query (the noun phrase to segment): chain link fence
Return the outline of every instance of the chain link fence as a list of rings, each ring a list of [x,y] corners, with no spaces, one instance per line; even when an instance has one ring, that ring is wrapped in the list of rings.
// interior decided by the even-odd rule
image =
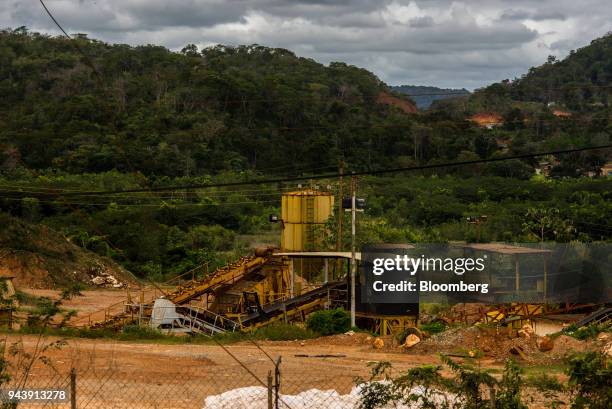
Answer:
[[[5,378],[2,387],[3,407],[34,408],[156,408],[261,409],[277,408],[290,409],[355,408],[357,399],[353,392],[355,377],[367,375],[367,366],[363,363],[363,371],[344,369],[339,362],[344,355],[317,355],[295,354],[295,348],[261,346],[252,341],[227,346],[218,344],[163,343],[73,339],[66,342],[34,336],[19,338],[10,336],[4,343]],[[42,394],[51,391],[63,391],[65,395],[50,397]]]

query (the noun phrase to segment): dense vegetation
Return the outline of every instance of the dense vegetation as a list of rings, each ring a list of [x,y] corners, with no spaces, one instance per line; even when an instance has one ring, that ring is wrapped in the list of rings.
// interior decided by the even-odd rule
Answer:
[[[543,106],[550,106],[553,110],[558,108],[571,110],[575,113],[588,113],[599,119],[609,117],[610,95],[610,84],[612,80],[612,32],[600,38],[595,39],[587,46],[571,51],[569,56],[562,60],[551,55],[543,65],[532,68],[521,77],[492,84],[474,93],[467,104],[468,109],[484,109],[506,111],[517,107],[516,102],[523,102],[520,108],[524,110],[539,109]],[[601,122],[592,123],[601,126]]]
[[[218,46],[199,51],[191,44],[179,54],[158,46],[111,45],[84,38],[74,40],[83,54],[67,39],[27,33],[24,29],[0,32],[0,116],[0,141],[4,146],[4,154],[18,159],[31,169],[54,169],[74,173],[116,170],[124,172],[138,171],[148,175],[185,176],[202,175],[228,170],[264,169],[283,167],[291,169],[337,166],[337,157],[345,156],[352,162],[362,162],[375,143],[380,148],[369,154],[371,163],[384,159],[398,138],[391,129],[372,134],[371,127],[406,122],[387,106],[376,103],[377,95],[387,88],[374,75],[364,70],[341,63],[333,63],[326,67],[312,60],[297,57],[291,51],[252,45],[233,48]]]
[[[544,123],[537,126],[516,121],[529,112],[509,112],[508,134],[489,132],[467,121],[456,111],[439,111],[426,115],[409,115],[392,104],[377,103],[380,93],[389,91],[387,86],[368,71],[341,63],[324,66],[312,60],[298,57],[288,50],[252,45],[233,48],[220,46],[199,50],[193,45],[186,46],[180,54],[158,46],[111,45],[85,38],[72,41],[28,32],[23,29],[0,31],[0,148],[2,169],[13,171],[21,166],[38,171],[60,171],[74,173],[111,171],[140,172],[148,176],[192,177],[231,171],[260,170],[269,173],[294,173],[301,170],[336,167],[341,157],[353,168],[368,168],[455,159],[471,155],[485,157],[499,153],[498,139],[512,139],[509,152],[527,152],[542,148],[592,144],[609,138],[609,116],[602,115],[588,125],[556,118],[545,105],[530,105]],[[504,85],[495,84],[470,98],[470,105],[484,99],[487,104],[493,104],[497,98],[509,104],[505,94],[497,96],[494,91]],[[594,47],[610,43],[605,37],[567,59],[572,60]],[[600,164],[590,158],[584,166]],[[511,88],[533,77],[529,75]]]
[[[513,99],[528,101],[561,103],[573,110],[589,110],[600,107],[609,106],[610,91],[608,87],[612,79],[612,32],[603,37],[593,40],[590,45],[571,52],[569,56],[563,60],[559,60],[554,56],[550,56],[545,64],[539,67],[533,68],[519,80],[514,82],[510,88],[510,94]]]
[[[197,48],[189,44],[179,54],[157,46],[111,45],[81,37],[71,41],[29,32],[22,28],[0,32],[0,195],[0,210],[28,222],[47,224],[84,248],[112,257],[139,275],[163,280],[208,261],[211,269],[256,243],[277,242],[279,226],[268,223],[268,214],[277,213],[281,191],[296,188],[296,184],[284,184],[100,196],[89,196],[78,191],[126,189],[236,181],[257,177],[307,175],[333,170],[342,159],[348,171],[494,157],[552,149],[609,144],[612,126],[608,103],[597,93],[568,119],[554,116],[552,106],[515,90],[542,76],[563,77],[567,65],[602,63],[601,73],[609,72],[610,35],[567,57],[570,62],[552,62],[533,70],[517,83],[495,84],[465,99],[435,101],[433,109],[414,115],[402,109],[389,88],[371,73],[339,62],[326,66],[284,50],[257,46]],[[359,184],[360,194],[368,198],[368,209],[360,216],[359,243],[382,241],[507,240],[610,240],[612,230],[611,179],[579,177],[589,172],[596,174],[608,156],[602,151],[547,158],[556,180],[535,175],[540,160],[511,161],[380,178],[363,178]],[[490,130],[465,119],[468,115],[486,109],[498,109],[506,123]],[[465,217],[488,215],[486,224],[468,224]],[[336,180],[322,180],[318,186],[336,188]],[[609,78],[598,72],[593,81],[609,84]]]

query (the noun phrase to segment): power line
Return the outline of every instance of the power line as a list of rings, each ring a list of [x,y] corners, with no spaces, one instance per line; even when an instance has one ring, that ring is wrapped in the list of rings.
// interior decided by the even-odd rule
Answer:
[[[593,147],[588,147],[550,151],[493,158],[464,161],[416,166],[352,172],[353,175],[358,176],[378,175],[410,171],[445,168],[497,162],[518,159],[525,159],[553,155],[558,155],[598,150],[612,148],[612,144]],[[283,183],[310,180],[335,179],[339,177],[340,173],[330,173],[317,175],[292,177],[269,179],[258,179],[239,182],[231,182],[212,184],[195,184],[161,187],[155,187],[147,189],[134,189],[107,191],[91,191],[86,193],[93,196],[108,195],[113,195],[127,193],[169,191],[189,189],[206,189],[220,187],[227,187]],[[79,193],[69,192],[61,195],[65,197],[72,196],[79,196]]]
[[[43,192],[51,194],[56,194],[59,192],[82,192],[86,193],[91,191],[90,190],[55,187],[42,187],[31,185],[25,185],[21,184],[17,185],[7,184],[0,184],[0,190],[32,192]],[[248,195],[250,191],[257,193],[268,191],[278,191],[295,189],[292,187],[282,187],[276,186],[274,187],[268,187],[257,189],[239,189],[217,190],[213,191],[214,194],[221,193],[233,194],[234,193],[240,193]],[[189,194],[194,192],[191,190],[187,190],[183,191],[172,191],[176,194]],[[138,192],[141,193],[150,193],[148,192]]]
[[[40,3],[48,15],[52,20],[55,24],[68,39],[72,40],[72,38],[64,29],[55,18],[43,1],[44,0],[39,0]]]
[[[259,200],[235,202],[204,203],[200,202],[196,203],[185,203],[175,204],[166,202],[162,200],[157,204],[144,203],[142,204],[127,204],[117,203],[113,201],[103,202],[105,203],[97,202],[80,202],[45,199],[42,200],[38,199],[39,203],[62,205],[89,206],[105,206],[116,205],[120,207],[151,207],[158,208],[164,204],[170,207],[195,207],[224,206],[255,204],[271,204],[280,202],[280,198],[272,200]],[[6,200],[9,201],[20,201],[24,198],[0,197],[0,201]]]
[[[96,76],[100,82],[103,78],[96,68],[91,59],[83,50],[79,45],[66,31],[57,20],[46,5],[43,0],[39,0],[40,4],[41,4],[45,11],[54,23],[61,31],[65,37],[69,39],[78,51],[85,59],[88,66],[92,69]]]
[[[286,188],[254,190],[244,191],[237,190],[237,191],[218,192],[214,191],[205,194],[204,198],[226,198],[237,195],[252,197],[276,196],[280,193],[295,190],[294,186]],[[112,194],[106,195],[106,197],[122,199],[145,200],[154,200],[165,199],[167,200],[180,199],[182,195],[186,196],[195,192],[182,192],[162,193],[150,195],[151,192],[137,192],[132,195]],[[0,194],[14,194],[25,195],[30,194],[34,196],[38,195],[53,196],[61,195],[61,191],[56,190],[52,191],[42,191],[26,189],[5,189],[0,185]],[[81,190],[77,191],[72,190],[68,192],[82,192],[79,197],[97,196]],[[148,195],[136,195],[139,193],[144,193]]]

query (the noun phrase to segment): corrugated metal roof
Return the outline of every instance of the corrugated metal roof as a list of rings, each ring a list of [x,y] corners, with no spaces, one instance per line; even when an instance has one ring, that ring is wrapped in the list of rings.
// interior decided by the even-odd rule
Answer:
[[[494,253],[511,255],[520,254],[546,254],[551,253],[551,250],[544,249],[540,249],[528,247],[516,246],[503,243],[475,243],[473,244],[469,244],[461,245],[461,247],[477,250],[490,252]]]
[[[282,256],[298,258],[302,257],[321,258],[342,258],[351,259],[353,253],[349,252],[338,252],[330,251],[328,252],[280,252],[272,254],[275,256]],[[359,262],[361,259],[361,252],[356,252],[356,258]]]
[[[281,195],[285,196],[330,196],[334,195],[330,192],[320,191],[312,189],[305,189],[303,190],[296,191],[290,192],[286,192]]]

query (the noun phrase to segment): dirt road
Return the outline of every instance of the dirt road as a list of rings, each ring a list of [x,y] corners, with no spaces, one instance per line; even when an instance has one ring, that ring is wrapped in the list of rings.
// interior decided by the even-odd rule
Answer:
[[[341,394],[347,394],[355,384],[356,376],[366,377],[369,373],[368,363],[378,361],[390,361],[397,371],[424,364],[440,364],[437,354],[414,355],[401,352],[377,351],[364,340],[365,334],[357,334],[353,336],[343,335],[304,341],[261,342],[261,349],[250,343],[242,343],[225,346],[212,345],[137,343],[106,340],[72,339],[56,346],[57,338],[39,338],[35,336],[7,336],[7,344],[21,343],[29,355],[38,350],[42,359],[37,359],[29,372],[27,387],[49,388],[68,388],[71,367],[76,370],[78,408],[201,408],[207,396],[219,394],[236,388],[261,385],[273,367],[271,360],[281,356],[281,394],[294,394],[314,388],[322,390],[334,390]],[[501,365],[492,360],[482,359],[477,364],[501,373]],[[17,384],[23,371],[13,366],[13,384]],[[526,393],[537,400],[530,407],[547,407],[538,401],[542,398],[531,392]],[[316,357],[316,355],[332,355],[336,357]],[[331,397],[328,407],[333,408],[333,401]],[[69,407],[67,403],[54,407]]]
[[[37,349],[45,359],[37,359],[30,372],[28,384],[32,387],[67,385],[70,369],[75,368],[77,375],[77,394],[80,408],[93,407],[135,407],[161,407],[166,408],[202,407],[205,397],[243,386],[260,386],[274,366],[266,354],[275,359],[281,355],[282,393],[293,394],[313,388],[325,390],[333,389],[343,394],[348,393],[354,385],[355,376],[368,376],[367,362],[391,359],[398,370],[438,360],[435,356],[414,356],[376,352],[368,344],[352,343],[352,337],[346,336],[346,345],[323,345],[320,340],[285,342],[263,342],[260,349],[251,343],[243,343],[222,347],[215,345],[172,345],[77,339],[68,340],[65,345],[48,347],[59,340],[52,338],[39,339],[35,336],[9,336],[6,343],[22,342],[25,351],[31,354]],[[318,355],[322,354],[339,356],[334,358],[297,357],[296,355]]]
[[[81,295],[62,302],[63,309],[76,311],[76,315],[70,322],[75,325],[80,324],[86,324],[88,321],[95,322],[104,320],[106,316],[122,312],[130,296],[135,303],[143,296],[146,302],[152,300],[161,295],[161,292],[155,288],[147,288],[143,291],[132,290],[129,292],[124,289],[107,289],[85,290],[81,292]],[[61,292],[56,290],[42,289],[32,289],[28,288],[21,291],[36,297],[46,297],[56,301],[61,296]]]

